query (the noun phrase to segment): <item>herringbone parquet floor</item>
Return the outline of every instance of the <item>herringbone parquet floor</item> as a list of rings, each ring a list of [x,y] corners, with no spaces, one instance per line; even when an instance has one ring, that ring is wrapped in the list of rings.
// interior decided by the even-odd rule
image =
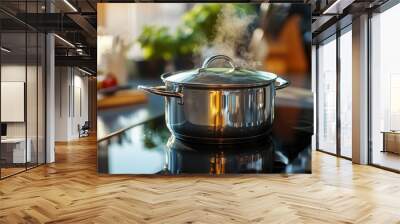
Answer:
[[[381,223],[400,223],[400,175],[367,166],[353,165],[348,161],[317,152],[313,152],[313,175],[277,175],[210,177],[152,177],[118,176],[99,176],[96,172],[96,143],[93,137],[78,142],[57,145],[57,163],[43,166],[7,179],[0,181],[0,223],[211,223]]]

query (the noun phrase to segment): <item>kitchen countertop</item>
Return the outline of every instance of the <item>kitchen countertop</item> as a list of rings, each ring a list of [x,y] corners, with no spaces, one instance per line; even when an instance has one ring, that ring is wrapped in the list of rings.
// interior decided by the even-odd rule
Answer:
[[[145,121],[159,116],[164,113],[164,98],[152,94],[148,94],[148,102],[145,104],[141,104],[130,106],[126,106],[122,107],[98,110],[97,115],[97,139],[100,140],[104,138],[113,133],[117,132],[135,125]],[[139,82],[132,82],[129,84],[132,89],[137,89],[137,85],[162,85],[161,81],[157,80],[142,80]]]

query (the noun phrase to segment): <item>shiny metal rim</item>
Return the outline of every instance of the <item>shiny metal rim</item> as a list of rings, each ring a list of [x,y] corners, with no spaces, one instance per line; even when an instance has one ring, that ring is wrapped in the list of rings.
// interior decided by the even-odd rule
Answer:
[[[210,84],[190,83],[183,83],[167,81],[165,79],[180,72],[176,72],[174,73],[166,73],[161,75],[161,78],[164,83],[169,84],[179,85],[184,87],[188,87],[202,89],[231,89],[252,88],[269,86],[270,84],[275,82],[277,78],[272,79],[268,81],[260,83],[242,84]]]

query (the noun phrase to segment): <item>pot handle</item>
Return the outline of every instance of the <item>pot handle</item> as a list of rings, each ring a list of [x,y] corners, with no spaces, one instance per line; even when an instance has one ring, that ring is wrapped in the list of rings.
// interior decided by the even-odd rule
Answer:
[[[183,98],[183,94],[181,93],[170,91],[166,90],[166,88],[165,86],[161,86],[151,87],[139,85],[138,88],[139,89],[141,89],[150,93],[167,97]]]
[[[208,68],[209,64],[216,60],[221,59],[222,59],[229,63],[230,66],[234,69],[237,67],[234,64],[233,60],[229,57],[225,55],[213,55],[215,56],[211,56],[205,59],[201,67],[201,69],[204,69]]]
[[[275,89],[277,90],[282,89],[288,86],[291,83],[287,80],[279,77],[278,76],[275,82]]]

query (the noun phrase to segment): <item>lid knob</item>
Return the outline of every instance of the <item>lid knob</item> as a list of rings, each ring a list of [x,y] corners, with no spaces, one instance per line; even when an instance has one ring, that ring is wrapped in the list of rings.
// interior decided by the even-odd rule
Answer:
[[[208,68],[209,64],[216,60],[221,59],[225,61],[234,69],[237,67],[234,64],[233,60],[229,57],[225,55],[213,55],[215,56],[211,56],[205,59],[201,67],[203,69],[204,69]]]

